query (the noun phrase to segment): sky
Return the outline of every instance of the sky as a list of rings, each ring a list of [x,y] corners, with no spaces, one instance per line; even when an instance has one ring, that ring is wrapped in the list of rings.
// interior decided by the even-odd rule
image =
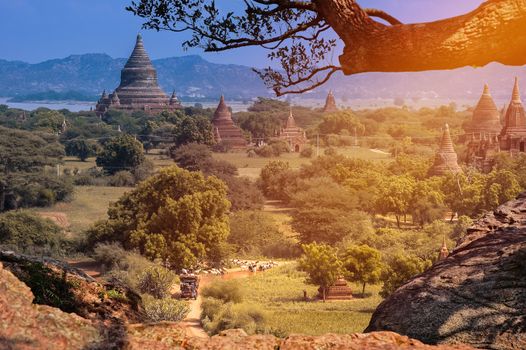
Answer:
[[[0,0],[0,59],[13,60],[35,63],[50,59],[67,57],[72,54],[97,53],[105,53],[113,57],[128,57],[133,47],[136,34],[142,32],[146,48],[152,59],[193,54],[199,54],[211,62],[249,65],[257,67],[269,66],[265,49],[251,47],[219,53],[204,53],[201,49],[183,50],[181,45],[187,36],[181,33],[161,32],[141,29],[142,20],[125,11],[125,7],[130,4],[131,0]],[[364,7],[375,7],[385,10],[405,23],[424,22],[448,17],[465,13],[478,7],[483,0],[357,0]],[[233,7],[241,6],[242,0],[216,0],[217,5]]]

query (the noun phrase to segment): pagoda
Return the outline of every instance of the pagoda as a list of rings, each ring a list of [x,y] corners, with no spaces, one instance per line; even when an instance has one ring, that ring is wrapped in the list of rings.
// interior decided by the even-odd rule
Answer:
[[[441,176],[450,173],[458,173],[463,172],[457,162],[457,155],[453,147],[448,124],[445,124],[441,141],[440,147],[436,154],[434,163],[430,170],[429,174],[432,176]]]
[[[442,246],[439,253],[438,260],[439,261],[446,259],[449,255],[449,251],[447,247],[445,236],[444,235]]]
[[[289,145],[289,149],[294,152],[301,152],[305,146],[308,142],[305,131],[301,128],[296,125],[292,110],[290,110],[285,127],[281,129],[279,135],[279,139],[285,141]]]
[[[340,277],[334,284],[329,287],[325,290],[325,300],[349,300],[353,298],[352,291],[348,285],[346,280]],[[323,299],[323,291],[324,293],[322,286],[318,290],[319,293],[318,296],[319,299]]]
[[[508,151],[512,154],[519,152],[526,152],[526,113],[521,99],[519,87],[518,78],[515,78],[515,82],[512,95],[511,101],[506,111],[505,118],[505,124],[500,136],[500,146],[502,151]]]
[[[235,125],[232,119],[232,114],[225,102],[223,94],[222,95],[218,106],[214,114],[212,121],[214,138],[217,143],[225,143],[234,148],[244,148],[247,146],[247,142],[240,128]]]
[[[139,111],[143,111],[150,115],[157,114],[163,111],[173,111],[182,108],[181,104],[176,100],[174,93],[170,99],[159,86],[157,79],[157,73],[144,47],[142,37],[139,33],[137,37],[135,46],[127,62],[121,72],[121,82],[114,92],[108,95],[104,90],[98,102],[95,110],[98,115],[104,115],[109,109],[119,110],[128,112]]]
[[[498,137],[502,130],[501,119],[501,115],[489,91],[489,86],[485,84],[482,95],[473,113],[471,122],[465,128],[465,134],[464,139],[467,144],[467,157],[466,162],[484,172],[492,171],[494,155],[500,151],[500,147]]]
[[[323,109],[323,113],[331,113],[338,112],[338,108],[337,107],[335,98],[333,94],[332,90],[330,90],[326,98],[326,100],[325,105]]]

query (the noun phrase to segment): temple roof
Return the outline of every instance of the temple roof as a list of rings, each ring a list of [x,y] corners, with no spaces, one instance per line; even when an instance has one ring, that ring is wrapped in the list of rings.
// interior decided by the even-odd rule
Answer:
[[[515,82],[510,103],[507,109],[505,117],[505,125],[502,134],[511,133],[519,131],[526,132],[526,113],[521,99],[518,78],[515,78]]]
[[[228,107],[225,102],[224,96],[222,94],[220,100],[220,101],[216,110],[213,117],[213,121],[221,121],[219,120],[231,121],[232,119],[232,115],[229,108]]]
[[[458,173],[462,171],[457,162],[458,157],[454,149],[452,140],[451,139],[450,132],[448,124],[445,124],[441,140],[439,149],[436,154],[434,163],[430,171],[430,175],[444,175],[448,173]]]
[[[296,128],[295,120],[291,109],[290,108],[289,117],[287,119],[286,125],[286,129],[292,128]]]
[[[448,153],[455,152],[454,150],[453,143],[451,139],[449,127],[447,123],[446,123],[444,127],[440,145],[440,147],[438,152],[441,153]]]
[[[332,90],[330,90],[326,98],[326,102],[324,107],[323,112],[328,113],[337,112],[338,110],[336,103],[335,97],[334,96]]]
[[[476,107],[473,112],[471,123],[465,129],[466,133],[484,133],[496,134],[500,133],[502,128],[500,120],[500,114],[494,101],[490,93],[489,86],[485,84],[483,92]]]
[[[152,63],[144,47],[144,46],[141,34],[137,34],[136,43],[134,48],[126,64],[125,63],[125,68],[138,68],[136,67],[145,68],[149,68],[153,69]]]

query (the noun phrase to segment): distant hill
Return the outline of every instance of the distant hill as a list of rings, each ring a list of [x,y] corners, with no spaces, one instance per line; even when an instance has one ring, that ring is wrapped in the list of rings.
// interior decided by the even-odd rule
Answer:
[[[127,60],[122,58],[114,59],[105,54],[86,54],[82,55],[72,55],[63,59],[55,59],[35,64],[30,64],[22,62],[0,60],[0,96],[11,97],[27,100],[35,94],[45,93],[51,97],[50,91],[71,94],[75,92],[84,96],[99,96],[104,89],[110,92],[119,85],[120,77],[120,72]],[[156,60],[152,61],[157,70],[159,82],[163,89],[169,94],[174,90],[182,99],[218,99],[223,92],[227,98],[239,100],[249,99],[258,96],[270,96],[267,90],[262,82],[250,67],[237,65],[214,64],[203,59],[199,56],[183,56]]]
[[[341,74],[336,74],[329,83],[314,91],[294,98],[324,98],[329,89],[334,89],[337,98],[345,100],[401,97],[406,99],[437,98],[444,99],[475,100],[479,97],[484,83],[488,82],[497,101],[509,100],[514,76],[519,76],[523,83],[523,90],[526,91],[526,69],[522,67],[509,67],[496,64],[481,68],[472,68],[468,67],[455,70],[411,73],[369,73],[346,77]],[[120,71],[127,60],[122,58],[115,59],[105,54],[84,54],[32,64],[16,61],[0,60],[0,96],[11,97],[26,100],[40,96],[46,96],[53,100],[68,96],[99,96],[104,88],[110,93],[119,84]],[[184,100],[216,100],[221,93],[231,100],[248,100],[258,96],[273,96],[249,66],[211,63],[196,55],[153,60],[160,84],[168,94],[173,90]]]

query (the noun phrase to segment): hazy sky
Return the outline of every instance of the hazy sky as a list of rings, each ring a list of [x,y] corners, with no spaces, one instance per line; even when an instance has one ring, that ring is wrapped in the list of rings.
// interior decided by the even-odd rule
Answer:
[[[186,52],[180,47],[185,35],[176,33],[148,31],[141,30],[141,19],[124,10],[131,0],[0,0],[0,59],[19,60],[34,63],[49,59],[66,57],[71,54],[94,53],[106,53],[113,57],[127,57],[132,49],[136,33],[141,31],[148,51],[152,59],[189,54],[200,54],[211,62],[242,64],[262,67],[268,64],[265,50],[256,48],[248,48],[215,54],[204,54],[199,48]],[[358,0],[365,7],[376,7],[386,10],[404,22],[422,22],[464,13],[475,8],[484,1],[477,0]],[[218,5],[237,6],[242,0],[217,0]]]

